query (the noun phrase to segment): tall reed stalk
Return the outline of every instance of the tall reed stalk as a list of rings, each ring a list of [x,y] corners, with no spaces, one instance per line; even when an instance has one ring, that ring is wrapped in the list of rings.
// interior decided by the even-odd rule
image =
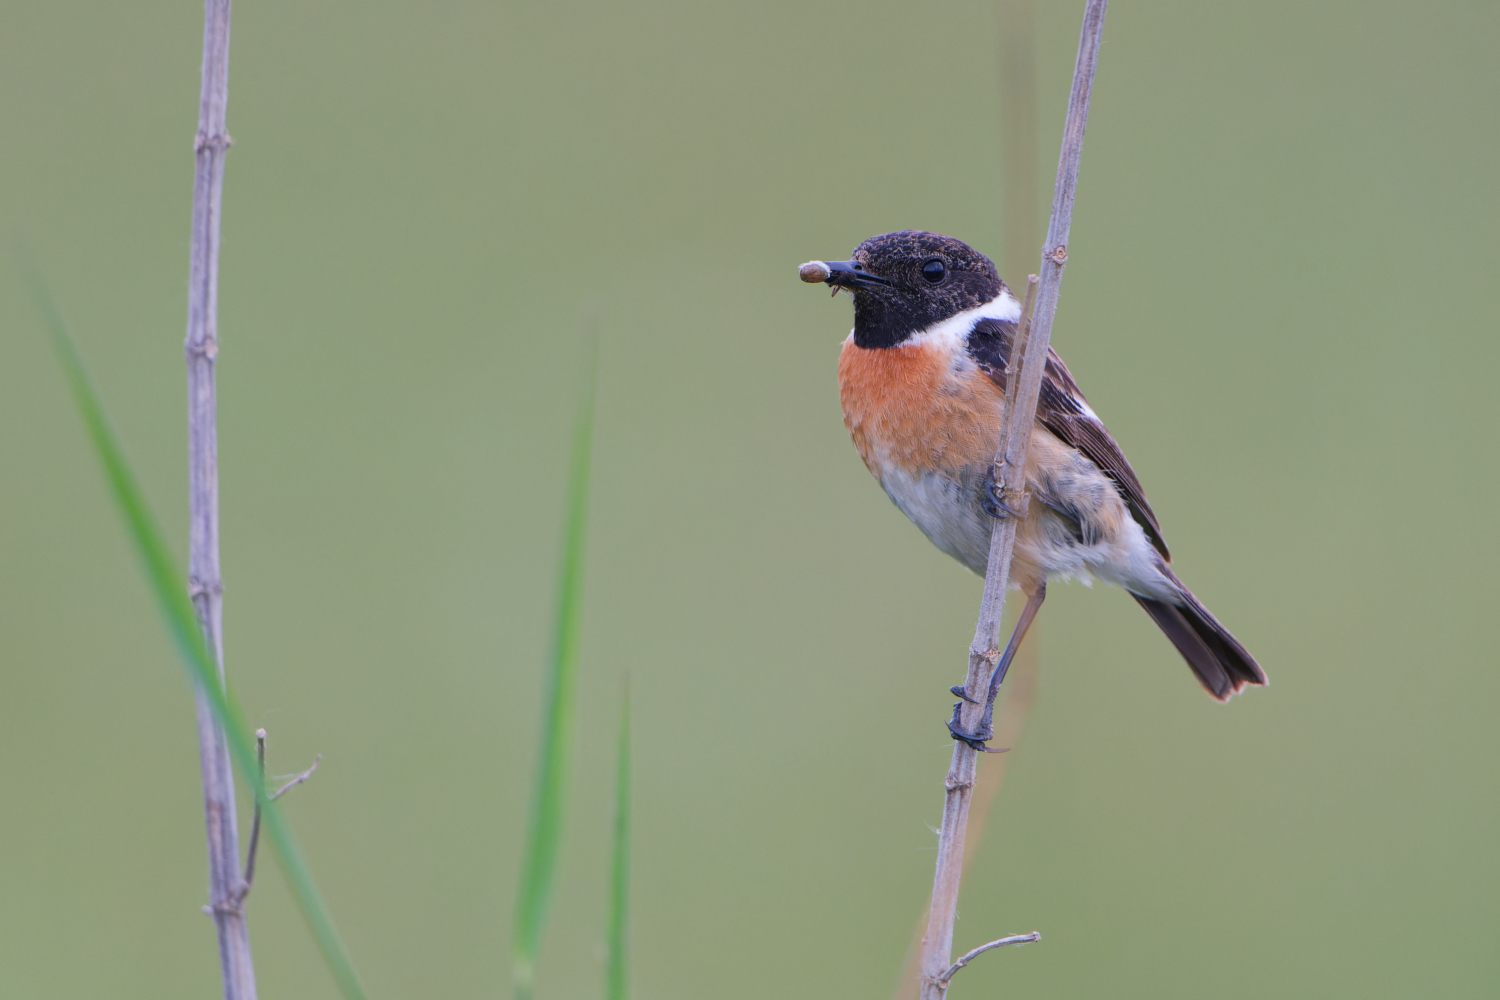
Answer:
[[[995,459],[996,479],[1019,516],[998,520],[994,526],[981,606],[971,647],[965,688],[969,700],[962,702],[958,721],[968,732],[978,731],[992,674],[1000,654],[1000,627],[1018,521],[1025,515],[1028,498],[1024,490],[1024,469],[1059,294],[1088,109],[1108,0],[1087,0],[1058,169],[1051,220],[1038,278],[1029,286],[1015,341],[1025,349],[1012,348],[1011,356],[1017,369],[1008,377],[1005,417]],[[962,871],[965,837],[979,751],[957,740],[945,785],[945,802],[927,931],[921,949],[921,1000],[944,1000],[951,976],[971,957],[952,963],[952,937]]]
[[[1015,280],[1028,269],[1040,241],[1037,220],[1037,190],[1036,37],[1034,0],[998,0],[997,21],[1001,123],[1001,275]],[[1017,745],[1033,700],[1037,675],[1040,623],[1034,623],[1012,663],[1007,678],[1007,697],[994,718],[995,743],[1010,748]],[[962,865],[967,871],[980,849],[989,813],[1001,787],[1010,759],[996,756],[977,772]],[[921,948],[930,913],[925,909],[917,916],[906,963],[891,1000],[915,1000],[919,997]]]
[[[210,868],[210,913],[216,921],[225,1000],[254,1000],[256,987],[244,909],[254,866],[253,851],[241,873],[233,769],[238,767],[256,803],[257,831],[262,822],[293,895],[345,1000],[365,1000],[364,990],[278,803],[266,791],[263,766],[243,717],[230,695],[224,671],[219,553],[215,367],[217,355],[217,274],[224,159],[230,144],[226,121],[230,0],[205,0],[205,26],[190,256],[188,332],[185,345],[189,393],[190,554],[188,579],[184,581],[106,414],[56,302],[28,260],[21,264],[52,337],[52,342],[159,611],[195,689]],[[281,792],[310,776],[311,768]]]
[[[231,142],[226,125],[231,0],[205,0],[205,22],[191,238],[186,353],[188,392],[190,509],[189,593],[221,686],[224,682],[222,580],[220,571],[216,413],[217,306],[221,205],[225,160]],[[217,929],[225,1000],[256,1000],[256,984],[244,907],[233,774],[224,733],[201,688],[197,694],[197,718],[210,874],[210,907]]]
[[[222,682],[188,595],[188,587],[105,412],[103,403],[89,378],[76,345],[51,294],[35,271],[26,267],[26,277],[52,336],[52,343],[101,466],[112,497],[122,517],[151,594],[187,674],[211,712],[227,742],[227,750],[259,806],[264,828],[292,893],[342,994],[349,1000],[364,1000],[365,993],[277,800],[267,794],[250,730],[233,698]]]

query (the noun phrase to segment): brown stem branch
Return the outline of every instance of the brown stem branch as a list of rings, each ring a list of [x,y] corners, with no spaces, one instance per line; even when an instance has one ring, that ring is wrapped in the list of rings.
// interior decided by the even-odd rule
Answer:
[[[222,581],[220,576],[216,412],[217,306],[219,242],[224,163],[230,143],[226,127],[227,88],[231,0],[206,0],[199,124],[195,142],[195,177],[191,234],[187,333],[185,347],[188,380],[190,508],[189,573],[191,598],[209,650],[215,658],[221,685],[224,681],[222,622]],[[197,718],[209,856],[211,909],[217,928],[225,1000],[256,1000],[256,985],[243,903],[234,784],[226,740],[202,691],[197,697]]]
[[[241,898],[248,893],[253,885],[261,824],[261,806],[258,799],[255,804],[241,890]],[[263,788],[265,783],[266,729],[258,729],[255,734],[258,772]]]
[[[1025,516],[1024,469],[1065,261],[1079,162],[1107,0],[1087,0],[1058,169],[1051,222],[1041,264],[1034,314],[1024,308],[1017,337],[1025,346],[1018,378],[1009,378],[1004,421],[996,456],[997,482],[1003,489],[1019,493],[1017,516],[998,520],[994,526],[981,606],[970,654],[965,690],[971,700],[961,703],[958,722],[966,731],[977,731],[999,647],[999,631],[1018,521]],[[945,781],[945,802],[927,931],[922,945],[922,1000],[942,1000],[946,995],[966,829],[978,755],[977,749],[958,740]]]
[[[243,878],[239,896],[241,900],[249,893],[253,885],[255,872],[261,822],[261,807],[258,801],[255,806]],[[321,755],[317,755],[314,762],[308,769],[289,780],[273,794],[267,795],[267,801],[276,801],[293,788],[309,780],[316,771],[321,761]],[[256,732],[257,750],[257,762],[261,785],[265,786],[265,763],[266,731],[259,728]]]
[[[939,980],[943,983],[948,983],[958,971],[967,966],[973,959],[986,952],[1005,946],[1029,943],[1033,943],[1040,940],[1040,933],[1034,931],[1027,934],[1010,936],[986,943],[968,952],[949,967]]]

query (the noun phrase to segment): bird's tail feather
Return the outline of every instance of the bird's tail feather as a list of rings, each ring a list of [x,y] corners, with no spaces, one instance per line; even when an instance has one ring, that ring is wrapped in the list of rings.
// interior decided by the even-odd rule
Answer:
[[[1226,701],[1248,685],[1263,685],[1267,683],[1266,675],[1254,659],[1234,637],[1168,569],[1162,567],[1165,573],[1178,586],[1181,605],[1176,605],[1131,593],[1135,599],[1176,647],[1210,695],[1220,701]]]

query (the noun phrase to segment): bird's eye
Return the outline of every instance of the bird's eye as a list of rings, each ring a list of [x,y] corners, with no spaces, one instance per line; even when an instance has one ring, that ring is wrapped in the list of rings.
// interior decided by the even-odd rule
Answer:
[[[940,260],[934,259],[924,263],[921,268],[921,273],[926,281],[935,285],[940,283],[946,278],[946,267]]]

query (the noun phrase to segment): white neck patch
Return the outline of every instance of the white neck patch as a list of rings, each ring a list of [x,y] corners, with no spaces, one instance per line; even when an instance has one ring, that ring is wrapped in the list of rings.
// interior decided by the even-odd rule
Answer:
[[[991,319],[1003,322],[1018,322],[1021,312],[1021,305],[1011,294],[1008,289],[1003,289],[999,295],[985,304],[963,311],[911,336],[897,346],[918,346],[931,345],[954,350],[966,350],[969,335],[977,322],[983,319]]]

